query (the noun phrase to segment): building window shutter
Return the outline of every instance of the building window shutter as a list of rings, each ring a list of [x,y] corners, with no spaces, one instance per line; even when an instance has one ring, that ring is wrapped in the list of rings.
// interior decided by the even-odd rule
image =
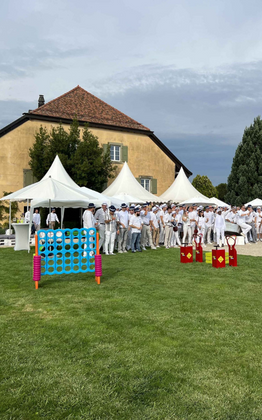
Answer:
[[[157,179],[151,179],[151,193],[156,194],[157,194]]]
[[[124,162],[128,162],[128,146],[122,146],[122,161]]]
[[[23,187],[29,186],[30,185],[36,182],[37,180],[35,179],[33,175],[32,170],[28,169],[23,169]]]
[[[102,145],[103,149],[103,154],[105,155],[108,149],[109,144],[108,146],[108,144],[104,144]]]
[[[139,182],[140,186],[141,184],[141,178],[139,177],[135,179]]]

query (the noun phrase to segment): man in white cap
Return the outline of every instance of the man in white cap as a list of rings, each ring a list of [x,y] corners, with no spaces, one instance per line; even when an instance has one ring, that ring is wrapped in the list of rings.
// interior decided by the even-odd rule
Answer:
[[[118,246],[118,253],[120,253],[127,252],[126,248],[127,236],[129,221],[129,215],[127,210],[127,206],[124,202],[121,206],[121,211],[118,212],[118,223],[119,227]]]
[[[116,209],[115,206],[111,205],[108,210],[108,211],[105,212],[105,254],[108,255],[115,255],[113,251],[114,251],[114,244],[117,231],[117,225],[115,213]]]
[[[105,252],[104,243],[105,245],[105,217],[107,209],[107,203],[103,203],[101,208],[96,211],[95,215],[95,219],[97,222],[97,226],[99,233],[99,248],[100,250],[103,245],[103,252]]]

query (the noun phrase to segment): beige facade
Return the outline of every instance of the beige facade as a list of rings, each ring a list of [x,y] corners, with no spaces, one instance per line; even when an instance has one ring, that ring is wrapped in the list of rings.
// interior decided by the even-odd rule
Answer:
[[[132,172],[136,178],[142,176],[147,177],[151,177],[157,180],[157,191],[153,191],[159,196],[174,182],[175,168],[175,164],[154,142],[148,135],[101,128],[89,128],[98,138],[101,145],[110,143],[128,147],[128,157],[127,162]],[[0,196],[3,196],[4,191],[15,191],[23,187],[24,179],[24,170],[29,168],[29,148],[33,146],[36,132],[38,131],[41,125],[49,130],[59,124],[34,119],[26,121],[19,126],[9,131],[0,138]],[[122,163],[117,163],[118,169],[116,175],[122,169]],[[63,124],[65,129],[69,129],[69,124]]]

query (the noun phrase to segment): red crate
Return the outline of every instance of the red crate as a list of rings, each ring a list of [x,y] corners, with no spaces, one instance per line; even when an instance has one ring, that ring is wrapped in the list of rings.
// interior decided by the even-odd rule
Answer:
[[[181,246],[180,249],[180,262],[183,263],[193,263],[193,246],[191,245],[187,245],[189,246]]]
[[[226,266],[225,251],[225,249],[213,249],[212,252],[212,266],[216,268],[222,268]]]

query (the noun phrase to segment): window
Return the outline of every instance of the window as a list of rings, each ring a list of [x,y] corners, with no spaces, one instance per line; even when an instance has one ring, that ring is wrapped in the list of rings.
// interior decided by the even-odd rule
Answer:
[[[110,145],[110,157],[112,161],[120,161],[120,146],[116,145]]]
[[[143,187],[148,191],[150,192],[150,179],[145,178],[141,178],[141,183],[142,187]]]

